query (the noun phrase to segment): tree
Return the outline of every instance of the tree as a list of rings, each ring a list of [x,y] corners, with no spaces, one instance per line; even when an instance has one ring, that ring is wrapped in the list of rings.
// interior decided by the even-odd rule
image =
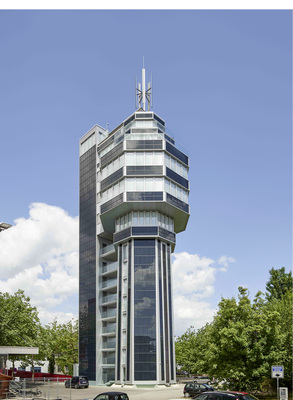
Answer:
[[[23,290],[19,290],[12,295],[0,292],[0,345],[7,346],[19,346],[38,347],[36,343],[39,335],[40,327],[41,327],[36,307],[31,306],[30,302],[30,298],[25,295]],[[34,371],[34,361],[40,361],[42,358],[41,354],[31,356],[25,355],[19,356],[15,355],[10,357],[14,367],[14,362],[17,360],[21,360],[25,366],[30,365],[32,366],[32,371]]]
[[[15,294],[11,295],[7,293],[0,292],[0,346],[33,346],[38,334],[40,326],[40,323],[36,307],[32,307],[30,303],[30,298],[25,295],[23,290],[18,290]]]
[[[194,372],[194,365],[195,361],[193,351],[196,347],[194,341],[196,338],[196,333],[193,327],[190,327],[182,336],[178,337],[175,343],[175,348],[176,364],[183,370],[188,372],[189,374]]]
[[[219,310],[212,325],[210,339],[213,344],[213,352],[209,352],[210,374],[220,379],[225,379],[230,389],[239,390],[246,390],[253,391],[259,389],[264,378],[270,376],[272,350],[279,333],[279,315],[276,309],[268,307],[264,300],[261,292],[257,293],[253,302],[250,301],[247,289],[240,287],[239,289],[238,302],[235,298],[229,299],[222,299],[219,305]]]
[[[266,289],[267,291],[266,296],[268,300],[272,300],[273,298],[280,299],[288,292],[292,292],[293,280],[291,271],[288,273],[285,272],[285,267],[281,267],[283,268],[277,269],[272,268],[269,272],[270,274],[270,278],[266,285]]]
[[[253,300],[250,300],[247,288],[238,287],[238,299],[233,298],[229,299],[222,298],[218,306],[218,311],[211,323],[198,330],[189,330],[176,341],[176,359],[178,364],[184,365],[184,356],[186,360],[186,365],[190,365],[190,370],[194,373],[207,373],[212,377],[226,381],[229,389],[234,390],[245,390],[249,391],[260,390],[264,382],[270,380],[272,365],[284,365],[285,375],[282,384],[292,388],[291,376],[292,356],[292,287],[289,283],[293,281],[291,273],[285,274],[285,268],[278,270],[270,269],[270,278],[268,282],[266,295],[258,292]]]
[[[292,387],[292,329],[293,323],[292,318],[293,300],[292,291],[287,291],[282,297],[281,299],[274,298],[267,302],[266,306],[269,311],[274,314],[276,328],[275,335],[271,342],[270,351],[268,357],[269,365],[284,365],[284,378],[282,381],[282,385]]]
[[[73,364],[78,362],[78,321],[72,320],[63,324],[58,324],[56,320],[54,322],[42,328],[42,342],[41,346],[47,359],[49,360],[51,373],[54,369],[55,364],[59,365],[63,373],[73,374]]]
[[[23,366],[31,365],[33,370],[35,361],[38,361],[39,364],[47,358],[49,361],[50,372],[54,372],[55,363],[60,366],[62,371],[65,373],[67,368],[72,376],[73,370],[73,364],[78,362],[78,322],[73,320],[63,324],[58,324],[56,320],[51,324],[43,326],[40,323],[36,307],[31,306],[29,297],[25,296],[24,291],[18,290],[15,294],[11,295],[7,293],[0,293],[0,346],[26,346],[39,348],[39,354],[33,357],[28,355],[14,356],[13,360],[21,360]]]

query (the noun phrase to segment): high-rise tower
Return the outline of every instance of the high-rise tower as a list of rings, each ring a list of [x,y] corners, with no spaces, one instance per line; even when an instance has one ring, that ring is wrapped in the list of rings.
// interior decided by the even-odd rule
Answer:
[[[142,84],[137,87],[138,109],[110,133],[97,124],[80,139],[80,273],[79,310],[80,331],[79,336],[79,372],[99,384],[111,381],[130,384],[147,383],[163,384],[176,382],[175,366],[172,288],[171,255],[175,246],[176,234],[185,230],[189,216],[188,196],[189,192],[188,172],[189,158],[175,146],[174,140],[166,133],[164,120],[150,110],[152,85],[145,86],[145,71],[143,67],[142,74]]]

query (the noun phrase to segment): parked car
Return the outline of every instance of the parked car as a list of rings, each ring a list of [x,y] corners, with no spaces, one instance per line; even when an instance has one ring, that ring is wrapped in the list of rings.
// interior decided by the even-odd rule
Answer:
[[[210,385],[203,383],[199,383],[195,381],[191,382],[189,382],[185,384],[183,391],[184,397],[192,397],[203,392],[209,391],[213,391],[214,390]]]
[[[109,392],[105,392],[100,394],[96,396],[93,400],[129,400],[129,398],[127,394],[123,392],[118,392],[113,391]]]
[[[194,381],[199,382],[197,383],[210,384],[211,381],[210,380],[209,376],[200,375],[196,375],[198,376],[195,376]]]
[[[227,391],[208,391],[210,392],[205,392],[197,395],[193,397],[194,399],[199,400],[257,400],[257,398],[252,395],[247,393],[248,392]]]
[[[65,381],[65,387],[68,388],[71,386],[73,388],[79,389],[80,388],[88,388],[89,386],[89,382],[87,377],[85,376],[74,376],[70,379]]]

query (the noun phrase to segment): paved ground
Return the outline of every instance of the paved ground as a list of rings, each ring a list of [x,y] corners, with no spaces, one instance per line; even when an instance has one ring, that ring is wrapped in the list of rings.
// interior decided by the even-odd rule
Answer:
[[[113,385],[111,387],[103,386],[91,386],[86,389],[73,389],[65,388],[63,384],[54,384],[47,388],[42,387],[42,398],[48,400],[60,399],[65,400],[76,400],[93,399],[98,394],[108,391],[122,391],[127,393],[130,400],[163,400],[184,399],[183,392],[184,384],[178,384],[168,387],[164,386],[146,387],[129,386]]]

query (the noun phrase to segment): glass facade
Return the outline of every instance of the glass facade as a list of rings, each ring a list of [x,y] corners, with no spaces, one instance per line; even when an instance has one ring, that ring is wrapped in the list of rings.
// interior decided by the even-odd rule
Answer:
[[[96,343],[96,245],[96,224],[92,222],[96,220],[96,146],[93,146],[80,157],[80,238],[79,261],[79,359],[79,371],[81,375],[85,375],[90,379],[95,379],[95,375],[96,355],[95,351]]]
[[[155,240],[152,239],[146,240],[134,240],[134,379],[137,381],[151,381],[156,380],[156,290],[155,263]]]
[[[89,132],[80,140],[80,307],[79,372],[98,384],[105,384],[110,381],[129,384],[144,383],[163,384],[176,382],[173,320],[171,254],[175,246],[176,234],[185,229],[189,216],[188,196],[189,192],[188,171],[189,161],[187,156],[175,147],[175,142],[165,131],[165,122],[154,113],[140,110],[134,113],[110,133],[101,129],[101,137]]]

